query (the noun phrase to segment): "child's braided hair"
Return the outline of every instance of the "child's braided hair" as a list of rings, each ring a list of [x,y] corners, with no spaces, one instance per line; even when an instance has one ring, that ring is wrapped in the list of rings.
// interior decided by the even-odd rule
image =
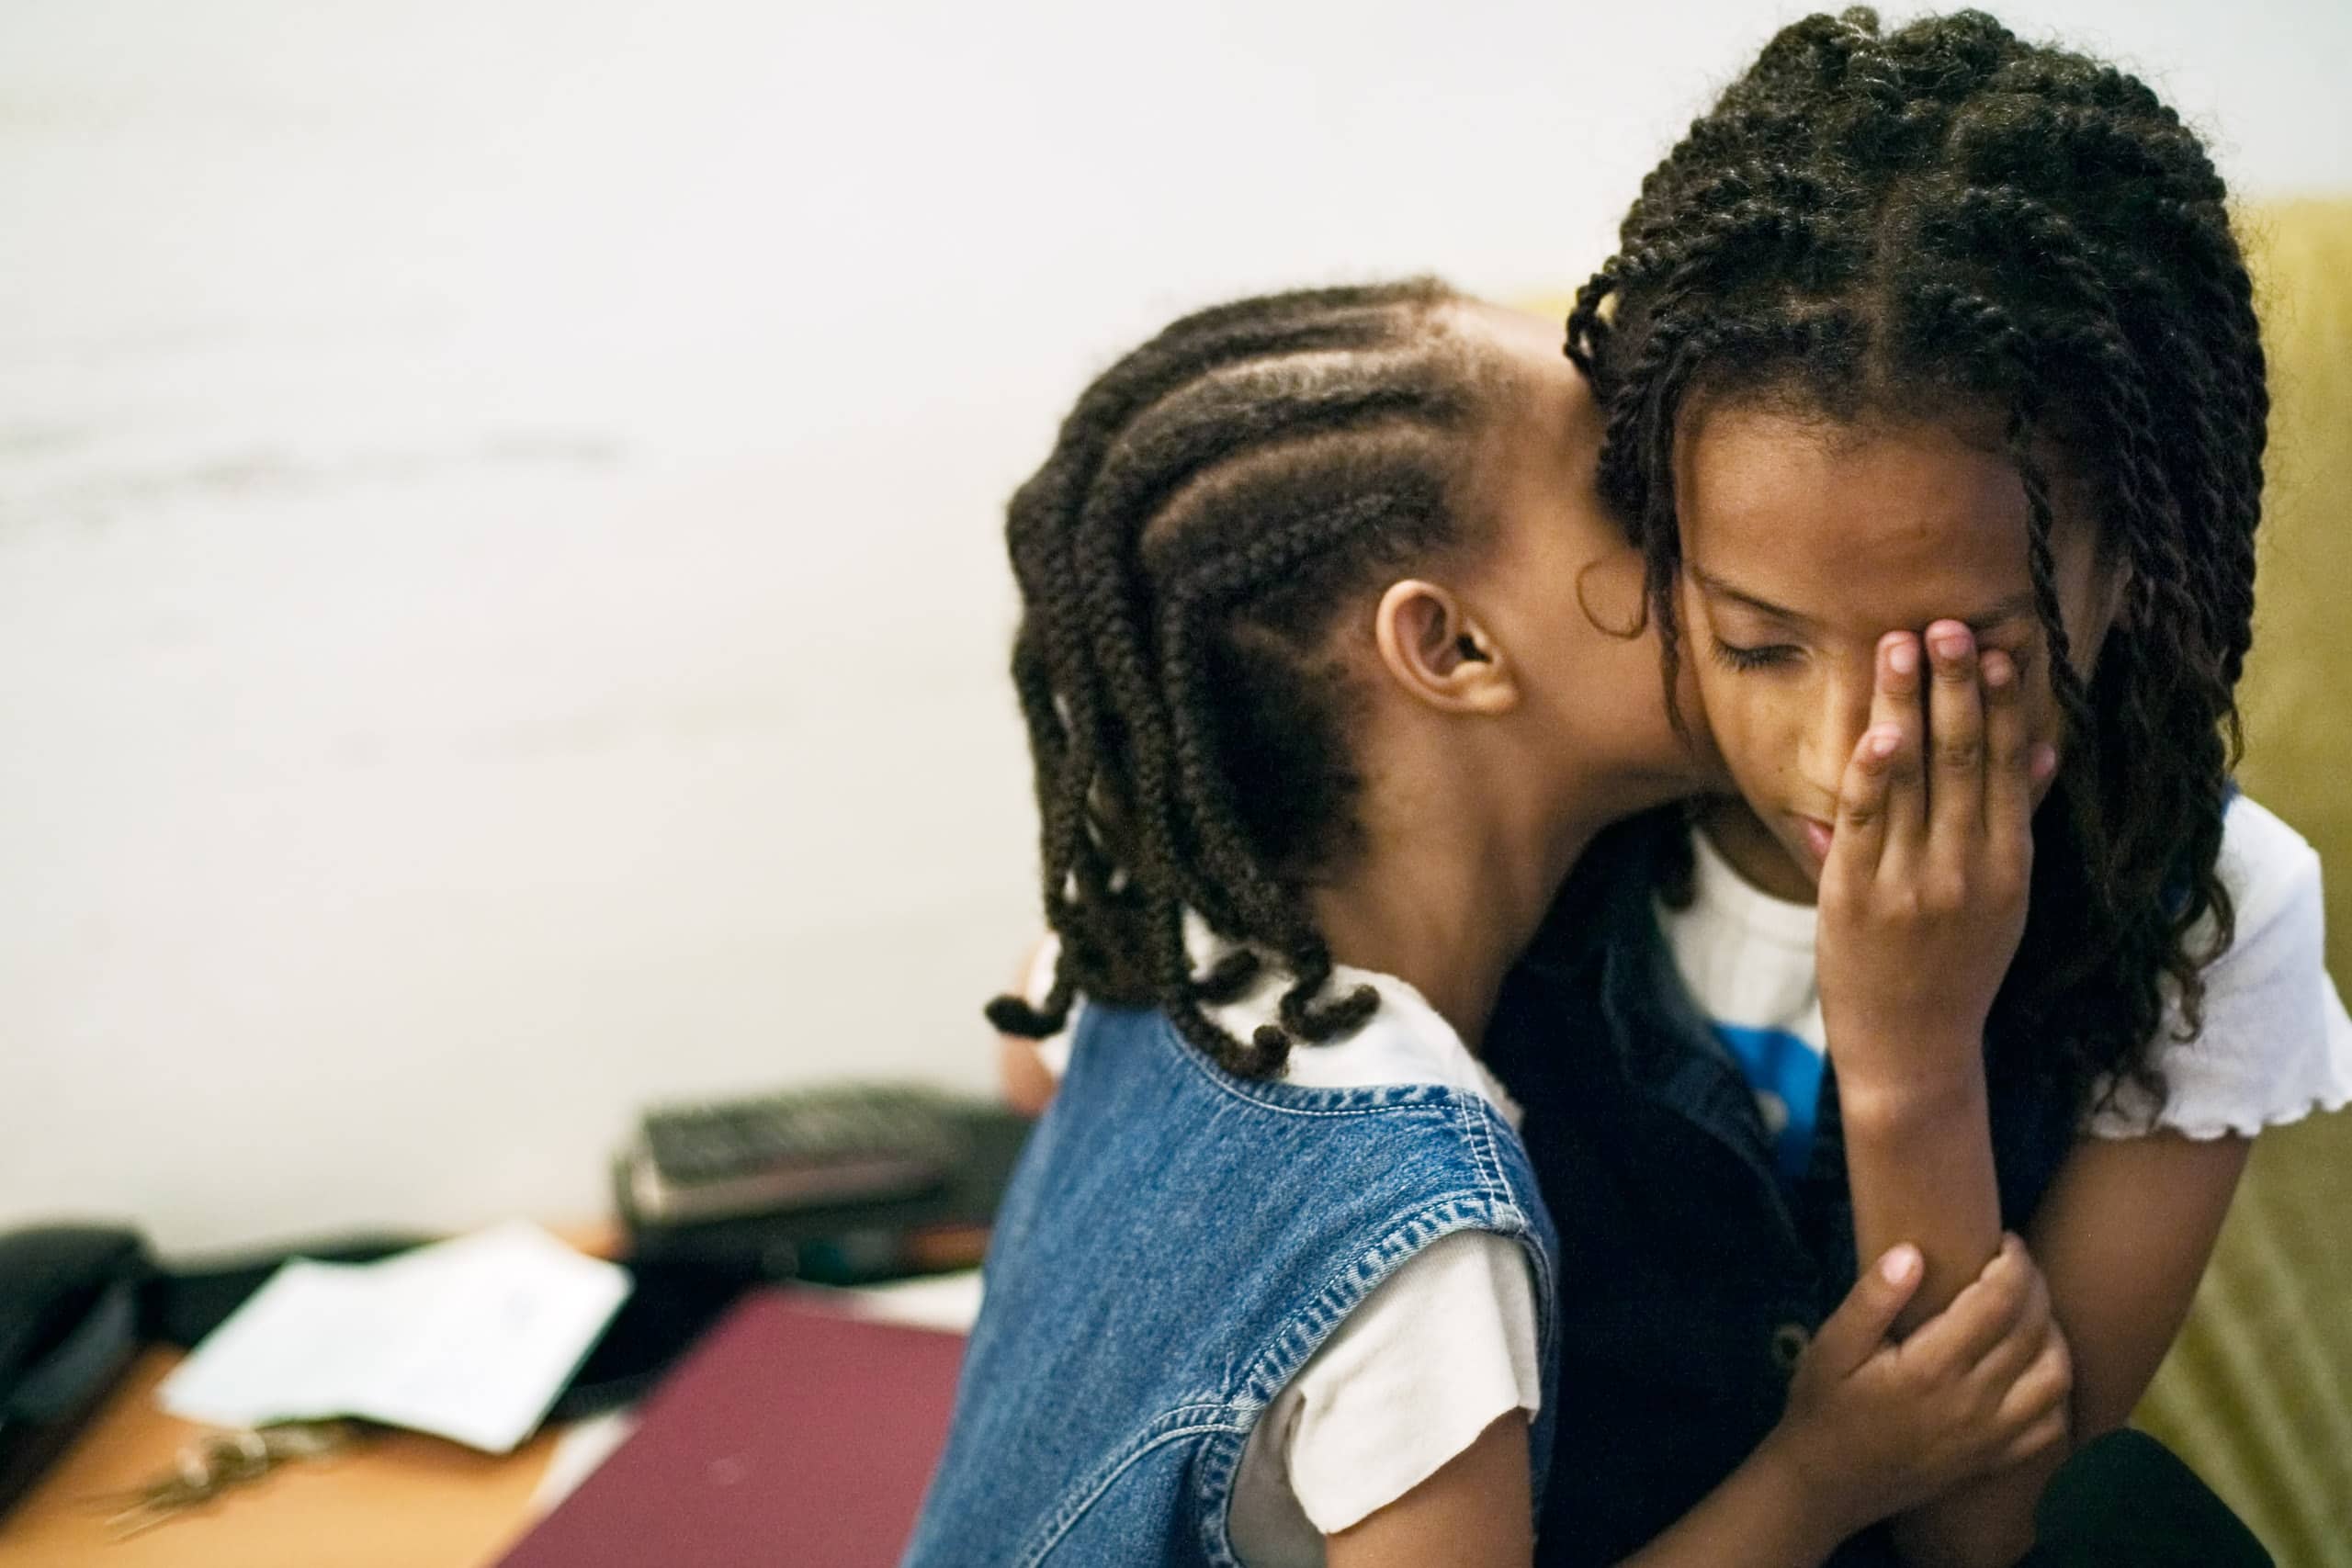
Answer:
[[[1041,821],[1044,911],[1062,947],[1052,988],[1041,1005],[1001,996],[987,1010],[1000,1031],[1040,1038],[1062,1027],[1074,997],[1162,1008],[1187,1039],[1228,1070],[1252,1077],[1279,1073],[1294,1039],[1317,1043],[1351,1032],[1377,1007],[1369,987],[1324,999],[1334,964],[1305,895],[1356,848],[1358,773],[1346,739],[1351,692],[1326,648],[1340,608],[1384,571],[1468,542],[1458,502],[1488,363],[1447,324],[1453,293],[1425,280],[1270,295],[1182,319],[1099,377],[1065,422],[1053,455],[1010,502],[1006,540],[1023,604],[1012,667],[1031,742]],[[1269,958],[1290,978],[1275,1025],[1237,1041],[1202,1010],[1240,994]],[[1196,975],[1183,932],[1189,911],[1233,945],[1209,975]]]
[[[2080,1098],[2106,1072],[2162,1090],[2149,1055],[2163,1016],[2159,976],[2170,976],[2193,1030],[2203,997],[2189,929],[2210,914],[2225,946],[2233,915],[2215,872],[2229,770],[2240,741],[2233,693],[2249,645],[2267,395],[2248,275],[2224,208],[2224,187],[2198,137],[2145,85],[2109,65],[2018,39],[1982,12],[1924,19],[1886,34],[1869,8],[1788,26],[1647,178],[1621,231],[1619,253],[1581,288],[1567,324],[1568,355],[1590,378],[1607,419],[1600,482],[1644,550],[1671,686],[1679,645],[1672,592],[1680,559],[1671,464],[1678,412],[1695,400],[1786,399],[1838,418],[1985,412],[2000,420],[2030,505],[2030,566],[2071,760],[2040,820],[2030,926],[1993,1014],[1995,1061],[2049,1074]],[[2070,666],[2052,575],[2050,453],[2096,496],[2102,549],[2131,571],[2128,597],[2087,687]]]

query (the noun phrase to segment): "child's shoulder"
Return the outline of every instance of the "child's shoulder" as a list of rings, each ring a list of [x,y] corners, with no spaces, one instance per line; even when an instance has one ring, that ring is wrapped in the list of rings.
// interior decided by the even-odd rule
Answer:
[[[2228,806],[2216,874],[2232,904],[2233,941],[2202,970],[2203,994],[2194,1028],[2182,1007],[2178,987],[2165,979],[2165,1017],[2151,1050],[2167,1091],[2160,1100],[2136,1081],[2101,1081],[2086,1130],[2102,1138],[2129,1138],[2163,1127],[2202,1140],[2232,1134],[2245,1136],[2352,1101],[2352,1021],[2325,970],[2320,858],[2306,839],[2275,814],[2241,794]]]
[[[1435,1085],[1485,1100],[1515,1126],[1520,1111],[1495,1077],[1468,1048],[1459,1034],[1412,985],[1396,976],[1342,967],[1334,973],[1329,990],[1342,995],[1358,985],[1370,986],[1379,997],[1379,1007],[1361,1029],[1340,1040],[1293,1048],[1284,1081],[1299,1088],[1341,1089]],[[1267,996],[1245,997],[1225,1021],[1238,1029],[1271,1020],[1281,986],[1270,983]]]
[[[1494,1075],[1416,987],[1397,976],[1340,965],[1325,987],[1326,996],[1343,996],[1363,985],[1375,991],[1380,1005],[1362,1027],[1339,1040],[1294,1047],[1280,1082],[1297,1089],[1355,1089],[1435,1086],[1483,1100],[1515,1128],[1521,1111]],[[1237,1038],[1247,1039],[1260,1026],[1279,1021],[1281,998],[1292,980],[1270,964],[1240,997],[1204,1009],[1208,1020]],[[1081,999],[1063,1032],[1039,1045],[1040,1060],[1057,1081],[1068,1073],[1072,1040],[1087,1011]],[[1211,968],[1221,954],[1216,941],[1196,919],[1188,921],[1188,942],[1198,967]],[[1032,998],[1041,998],[1051,981],[1057,944],[1049,936],[1034,963],[1027,987]]]
[[[2320,906],[2321,862],[2315,848],[2290,824],[2245,794],[2234,795],[2225,810],[2222,840],[2215,874],[2231,898],[2241,937],[2302,912],[2316,920]]]

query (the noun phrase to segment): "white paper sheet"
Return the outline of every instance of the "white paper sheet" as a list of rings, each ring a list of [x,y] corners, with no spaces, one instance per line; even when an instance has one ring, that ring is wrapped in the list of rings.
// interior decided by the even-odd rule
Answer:
[[[632,1287],[626,1269],[580,1255],[534,1225],[515,1222],[364,1266],[290,1261],[193,1351],[157,1390],[164,1410],[187,1419],[236,1427],[281,1419],[358,1416],[436,1434],[489,1452],[508,1452],[534,1429]]]

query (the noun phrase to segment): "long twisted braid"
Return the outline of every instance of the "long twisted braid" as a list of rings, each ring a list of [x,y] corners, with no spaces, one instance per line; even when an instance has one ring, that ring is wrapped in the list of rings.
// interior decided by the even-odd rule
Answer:
[[[1600,484],[1643,548],[1671,689],[1679,653],[1673,590],[1681,561],[1672,482],[1676,420],[1692,398],[1796,397],[1833,416],[1998,413],[2029,502],[2029,565],[2072,761],[2039,818],[2030,925],[1992,1017],[1996,1067],[2048,1076],[2080,1100],[2105,1073],[2163,1089],[2151,1062],[2168,976],[2192,1030],[2201,1016],[2200,965],[2231,939],[2234,915],[2215,871],[2228,779],[2240,739],[2233,690],[2249,648],[2267,391],[2249,278],[2223,203],[2227,193],[2199,138],[2143,84],[2109,65],[2019,39],[1977,11],[1924,19],[1888,33],[1867,8],[1788,26],[1645,180],[1613,256],[1581,289],[1567,321],[1567,355],[1589,376],[1606,415]],[[2069,664],[2052,567],[2051,455],[2095,494],[2103,550],[2131,570],[2128,603],[2087,682]],[[2216,943],[2207,950],[2190,933],[2210,916]]]
[[[1471,434],[1488,388],[1486,363],[1449,325],[1450,290],[1425,280],[1250,299],[1184,318],[1111,367],[1079,400],[1050,457],[1010,503],[1006,540],[1024,606],[1012,665],[1035,767],[1045,915],[1063,945],[1052,987],[1040,1005],[1000,996],[987,1010],[1004,1032],[1039,1038],[1063,1026],[1075,996],[1163,1009],[1185,1038],[1229,1070],[1254,1077],[1279,1073],[1294,1043],[1329,1040],[1357,1028],[1377,1006],[1370,988],[1325,997],[1335,966],[1306,894],[1359,847],[1354,801],[1362,784],[1345,739],[1350,692],[1324,651],[1341,604],[1402,562],[1429,558],[1469,541],[1458,505]],[[1236,1040],[1203,1010],[1241,993],[1267,962],[1286,976],[1277,1024]],[[1231,946],[1207,974],[1197,973],[1184,931],[1195,914]]]

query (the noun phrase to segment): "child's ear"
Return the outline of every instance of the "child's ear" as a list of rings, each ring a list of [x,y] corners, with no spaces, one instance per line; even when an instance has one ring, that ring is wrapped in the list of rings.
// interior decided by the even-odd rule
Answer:
[[[2103,625],[2131,632],[2142,630],[2149,612],[2140,589],[2141,580],[2131,563],[2125,561],[2112,565],[2108,573],[2106,599],[2101,607]]]
[[[1498,637],[1451,591],[1422,580],[1404,580],[1389,585],[1376,609],[1374,630],[1381,663],[1392,681],[1412,698],[1445,712],[1496,714],[1510,711],[1521,699],[1515,672]]]
[[[2073,660],[2079,672],[2087,680],[2109,635],[2132,636],[2145,630],[2151,612],[2143,587],[2145,581],[2128,562],[2100,560],[2083,625],[2070,627]]]

